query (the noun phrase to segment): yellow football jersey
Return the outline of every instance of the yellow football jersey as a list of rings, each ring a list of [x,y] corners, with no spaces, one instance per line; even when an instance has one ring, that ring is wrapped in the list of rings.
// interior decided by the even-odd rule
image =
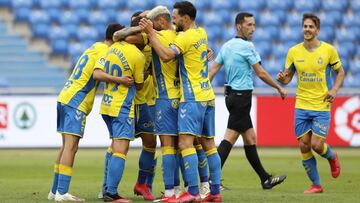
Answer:
[[[331,73],[331,69],[338,70],[342,65],[337,52],[335,48],[329,44],[321,41],[321,45],[313,52],[309,52],[303,45],[303,43],[298,44],[289,49],[286,60],[286,68],[291,70],[293,72],[297,72],[298,85],[296,95],[296,108],[308,110],[323,111],[330,111],[331,106],[329,102],[324,101],[326,94],[332,87]]]
[[[146,100],[146,96],[148,88],[146,88],[147,83],[145,81],[144,83],[144,88],[140,90],[136,91],[135,100],[135,104],[143,104],[147,102]],[[151,60],[151,47],[149,45],[145,45],[145,46],[141,52],[142,52],[145,57],[145,64],[144,71],[147,71],[151,62],[152,58]]]
[[[149,75],[147,79],[144,82],[144,87],[142,88],[145,88],[145,96],[146,102],[149,106],[154,105],[155,105],[156,98],[155,89],[153,81],[153,79],[152,75]]]
[[[97,88],[99,83],[93,79],[92,74],[96,63],[104,63],[105,59],[106,53],[109,47],[105,43],[101,42],[98,42],[94,44],[83,53],[77,62],[76,66],[75,66],[71,75],[60,93],[58,98],[58,102],[62,103],[77,109],[83,112],[87,115],[91,112]]]
[[[154,81],[156,89],[156,94],[157,92],[156,98],[169,99],[180,98],[180,85],[178,65],[178,60],[173,60],[166,62],[162,61],[155,51],[152,52],[153,64],[153,71]],[[175,42],[176,37],[176,33],[172,30],[163,30],[157,36],[162,45],[169,48],[171,44]]]
[[[208,101],[214,99],[215,97],[208,75],[207,45],[208,47],[207,35],[204,29],[199,27],[200,28],[186,30],[186,31],[181,33],[176,37],[175,44],[181,50],[181,54],[178,58],[178,60],[180,71],[181,95],[181,102],[188,101]]]
[[[143,54],[138,50],[136,46],[123,41],[113,44],[109,49],[106,58],[105,64],[102,68],[105,72],[111,75],[119,77],[122,76],[128,76],[133,77],[135,83],[143,83],[143,74],[145,62],[145,58]],[[136,90],[134,85],[129,88],[125,86],[119,84],[113,83],[105,83],[104,86],[103,98],[101,103],[100,114],[108,115],[114,117],[134,117],[134,98]]]

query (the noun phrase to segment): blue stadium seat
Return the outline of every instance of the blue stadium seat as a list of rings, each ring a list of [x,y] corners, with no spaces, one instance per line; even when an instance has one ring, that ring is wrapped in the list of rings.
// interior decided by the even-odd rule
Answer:
[[[299,42],[302,41],[302,30],[300,26],[300,28],[296,27],[287,27],[289,28],[282,29],[280,33],[279,34],[279,41],[283,42],[284,43],[291,41]]]
[[[232,25],[234,25],[235,17],[234,15],[234,17],[231,15],[229,15],[229,10],[221,9],[217,10],[216,11],[216,12],[223,21],[223,24]],[[207,18],[207,16],[204,17]]]
[[[55,39],[51,41],[52,52],[53,54],[57,54],[66,56],[68,53],[68,41],[64,39]]]
[[[261,27],[256,29],[253,35],[253,38],[255,42],[264,42],[262,41],[268,42],[272,42],[273,38],[272,39],[272,34],[263,28]]]
[[[80,23],[80,19],[78,15],[75,12],[71,11],[66,11],[62,13],[60,18],[59,20],[61,25],[75,24],[79,24]]]
[[[226,75],[224,67],[223,69],[222,67],[214,77],[213,82],[212,80],[212,84],[215,88],[216,86],[219,87],[224,86],[224,85],[226,81]]]
[[[356,74],[360,73],[360,60],[351,60],[349,64],[349,70],[350,70],[352,74]]]
[[[269,41],[265,41],[259,42],[255,40],[254,39],[255,45],[255,49],[259,54],[262,59],[264,59],[269,58],[272,52],[272,43]]]
[[[29,20],[32,9],[27,7],[22,7],[24,8],[19,8],[15,9],[13,14],[15,19],[15,21],[22,22],[29,22]]]
[[[81,55],[88,47],[81,43],[70,43],[68,47],[68,52],[71,58],[72,63],[76,63],[76,62]]]
[[[92,41],[93,43],[98,40],[99,36],[97,30],[91,27],[80,27],[78,30],[77,35],[77,39],[84,42],[87,41]]]
[[[11,3],[13,9],[24,8],[33,8],[34,6],[34,4],[32,0],[13,0],[11,1],[12,5]]]
[[[277,74],[280,71],[278,70],[283,70],[285,68],[283,64],[285,63],[285,61],[275,60],[267,60],[267,62],[262,63],[262,64],[264,68],[269,74],[273,76]]]
[[[280,43],[280,44],[273,45],[272,50],[272,54],[276,59],[285,58],[287,54],[288,50],[290,47],[290,45],[288,44],[284,44]]]
[[[40,5],[41,9],[45,9],[44,10],[52,8],[61,9],[62,7],[62,2],[58,0],[40,0]]]
[[[358,0],[353,0],[351,1],[350,2],[350,6],[349,6],[353,12],[358,13],[360,13],[360,1]]]
[[[46,12],[41,10],[35,10],[37,11],[32,11],[30,14],[29,18],[31,25],[42,24],[50,24],[50,18]]]
[[[71,39],[77,39],[77,31],[79,27],[79,25],[77,24],[63,24],[62,27],[67,30],[67,32],[70,40]]]
[[[360,27],[358,26],[352,26],[350,27],[345,27],[350,33],[356,36],[356,40],[359,41],[360,41]]]
[[[235,27],[233,24],[232,26],[230,26],[226,28],[225,29],[223,33],[222,31],[222,37],[221,37],[224,42],[225,42],[236,36],[236,32]]]
[[[320,18],[321,25],[321,29],[324,26],[335,26],[333,27],[337,26],[337,22],[335,16],[336,18],[335,14],[334,16],[329,13],[323,13],[317,16]]]
[[[345,12],[349,6],[348,1],[331,0],[322,0],[322,9],[326,12],[330,11],[334,11]]]
[[[280,20],[278,15],[273,15],[272,13],[268,12],[264,13],[259,17],[259,25],[262,26],[277,26],[281,25]]]
[[[134,12],[127,10],[125,10],[120,12],[119,11],[116,22],[121,23],[119,24],[123,25],[127,27],[130,26],[131,16],[132,16]]]
[[[276,25],[278,26],[284,24],[286,21],[288,13],[286,10],[273,10],[275,11],[271,11],[270,14],[271,15],[277,16],[275,17],[279,19],[279,21],[280,24]]]
[[[117,16],[119,12],[119,11],[111,7],[107,8],[103,8],[100,10],[98,10],[102,13],[106,13],[106,15],[108,18],[108,22],[113,23],[117,22],[116,21]]]
[[[125,9],[126,5],[126,0],[100,0],[102,1],[97,1],[97,6],[98,8],[103,10],[109,8],[117,10],[121,9]]]
[[[216,41],[220,40],[220,38],[222,35],[222,31],[218,26],[214,25],[210,25],[206,27],[205,26],[206,33],[207,31],[208,39],[209,43],[214,43]]]
[[[264,9],[266,5],[264,0],[252,0],[250,1],[239,1],[239,9],[243,11],[254,10],[260,11]]]
[[[155,5],[161,5],[167,7],[170,11],[170,13],[172,9],[174,4],[177,1],[173,0],[166,0],[168,1],[160,0],[155,0]],[[199,3],[201,4],[195,8],[198,8],[196,9],[202,10],[202,3],[208,4],[208,2],[206,1],[196,1],[195,3],[195,7],[196,6],[198,2]]]
[[[92,26],[97,32],[99,36],[99,39],[105,39],[105,35],[107,26],[109,24],[97,24]]]
[[[302,15],[298,12],[293,12],[287,15],[287,20],[286,20],[288,25],[291,27],[296,27],[301,28],[302,26]]]
[[[103,25],[107,25],[109,21],[108,16],[103,13],[99,11],[94,11],[90,13],[88,21],[90,25],[94,26],[97,25],[101,24]]]
[[[10,0],[0,0],[0,7],[4,7],[9,8],[12,6],[12,1]]]
[[[211,8],[211,2],[209,1],[200,1],[196,0],[198,1],[193,2],[195,7],[200,11],[200,10],[203,11],[207,10]],[[172,10],[174,3],[173,3],[168,7],[171,11]],[[162,1],[164,0],[160,0]],[[162,5],[161,3],[160,5]]]
[[[347,27],[356,26],[360,26],[360,12],[359,14],[355,13],[351,14],[349,14],[343,15],[343,20],[342,18],[343,25],[345,25]]]
[[[351,57],[355,55],[357,47],[357,45],[350,41],[342,42],[340,41],[338,45],[339,49],[346,49],[349,57]]]
[[[51,22],[54,23],[54,22],[59,23],[60,23],[60,19],[62,15],[62,14],[64,11],[60,9],[56,8],[50,8],[48,9],[44,9],[47,13],[49,17]]]
[[[237,8],[237,4],[235,8],[231,1],[215,0],[212,1],[209,2],[211,2],[211,6],[210,6],[212,10],[216,11],[217,10],[223,9],[230,10],[236,10]]]
[[[281,11],[279,10],[286,11],[291,10],[293,6],[293,1],[291,0],[266,0],[267,8],[274,12],[277,11]]]
[[[330,43],[334,40],[335,34],[335,30],[334,32],[335,27],[333,26],[321,26],[320,32],[318,38],[323,41]]]
[[[89,12],[89,8],[90,9],[92,5],[91,6],[91,1],[87,0],[78,0],[74,1],[73,0],[69,1],[69,7],[73,9],[87,9]]]
[[[81,23],[87,24],[89,19],[88,16],[89,18],[89,10],[85,8],[79,8],[71,10],[73,11],[74,15],[77,15],[77,17]]]
[[[130,0],[132,1],[127,1],[127,6],[126,6],[129,10],[134,11],[139,11],[139,10],[141,11],[151,9],[154,7],[153,1],[136,0]]]
[[[39,23],[41,24],[35,24],[31,27],[32,31],[32,36],[35,38],[47,38],[48,36],[49,28],[49,24],[45,24]]]
[[[50,41],[59,40],[63,40],[67,41],[69,38],[68,30],[62,27],[56,26],[52,26],[54,27],[51,27],[49,32],[48,37]]]
[[[335,37],[338,42],[353,42],[351,43],[355,42],[356,38],[356,34],[355,36],[351,31],[344,29],[339,29],[341,30],[337,30],[335,34]]]
[[[220,17],[223,17],[216,12],[212,11],[210,12],[208,12],[204,14],[206,17],[205,22],[204,20],[204,25],[207,26],[223,26],[224,22],[222,18]]]
[[[321,1],[319,0],[310,0],[312,1],[306,0],[298,0],[294,2],[294,9],[298,12],[302,13],[307,12],[316,12],[320,10],[321,5]],[[300,18],[299,20],[301,20]]]

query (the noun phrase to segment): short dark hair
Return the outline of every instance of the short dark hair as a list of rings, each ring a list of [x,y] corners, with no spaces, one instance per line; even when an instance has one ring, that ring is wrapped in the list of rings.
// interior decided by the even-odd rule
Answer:
[[[131,17],[131,19],[135,17],[140,16],[140,14],[144,11],[137,11],[134,13],[133,14]]]
[[[235,25],[240,24],[242,24],[244,21],[246,17],[253,17],[254,15],[250,13],[245,12],[242,12],[238,13],[235,19]]]
[[[131,22],[130,26],[133,27],[138,26],[140,22],[143,17],[139,15],[140,16],[136,16]]]
[[[317,28],[320,29],[320,19],[315,15],[311,13],[304,13],[303,16],[302,21],[302,25],[304,25],[305,20],[309,19],[312,20]]]
[[[115,32],[124,28],[124,26],[120,24],[116,23],[112,23],[108,25],[106,30],[105,39],[106,40],[112,40],[113,36],[113,35]]]
[[[173,7],[174,9],[178,9],[178,14],[182,16],[187,15],[189,16],[191,20],[195,20],[196,16],[196,12],[197,12],[195,7],[191,2],[187,1],[182,1],[180,2],[176,2]]]

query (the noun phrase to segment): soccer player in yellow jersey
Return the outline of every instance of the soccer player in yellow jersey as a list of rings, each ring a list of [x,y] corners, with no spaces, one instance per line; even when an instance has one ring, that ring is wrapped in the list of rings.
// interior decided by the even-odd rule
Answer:
[[[97,63],[103,63],[109,46],[113,43],[112,36],[114,32],[123,28],[123,26],[119,24],[110,24],[107,28],[104,42],[98,42],[94,44],[83,53],[77,63],[70,77],[61,92],[58,98],[57,111],[57,131],[62,134],[62,138],[63,142],[54,167],[54,179],[52,188],[48,196],[49,200],[55,199],[57,201],[84,201],[84,199],[76,197],[68,193],[72,172],[72,168],[79,141],[82,137],[84,132],[86,117],[91,111],[96,91],[98,84],[97,80],[103,81],[121,83],[127,86],[132,84],[132,79],[124,77],[116,77],[108,75],[101,71],[93,71]]]
[[[304,41],[296,45],[289,49],[286,60],[285,71],[280,71],[276,79],[283,84],[287,84],[291,81],[296,71],[298,81],[295,110],[295,133],[299,142],[300,150],[302,154],[302,163],[312,183],[311,187],[303,192],[307,194],[323,192],[323,188],[320,183],[320,179],[317,170],[315,158],[312,153],[312,150],[328,160],[331,168],[332,177],[337,178],[340,174],[340,164],[337,155],[325,141],[330,126],[330,111],[331,105],[338,91],[342,84],[344,76],[344,71],[336,49],[328,43],[318,40],[317,36],[320,30],[320,21],[318,17],[309,13],[303,14],[302,25],[302,29]],[[334,84],[332,84],[331,77],[332,71],[336,72],[337,76]]]
[[[163,45],[158,38],[150,20],[142,19],[140,24],[148,35],[153,48],[161,59],[166,62],[178,57],[178,61],[180,70],[180,84],[181,97],[178,118],[179,140],[178,145],[182,155],[185,168],[185,173],[188,183],[188,191],[184,193],[173,202],[192,202],[200,199],[198,184],[198,158],[193,144],[195,137],[200,137],[200,141],[206,153],[208,161],[212,182],[211,189],[211,193],[202,200],[205,201],[214,201],[218,202],[222,201],[220,190],[221,165],[219,156],[216,149],[214,141],[214,117],[215,111],[214,100],[215,96],[208,77],[207,54],[207,36],[204,29],[196,26],[195,22],[196,14],[196,9],[193,4],[187,1],[183,1],[174,3],[173,15],[172,17],[178,31],[184,31],[175,38],[175,43],[168,47]]]
[[[134,78],[135,85],[129,88],[115,83],[107,83],[104,85],[104,89],[100,112],[108,128],[110,136],[112,140],[112,155],[109,161],[106,180],[106,187],[103,197],[105,201],[130,202],[131,201],[118,195],[117,189],[122,177],[130,141],[134,139],[134,99],[136,91],[141,89],[144,81],[143,74],[145,62],[144,56],[137,47],[124,41],[120,42],[117,42],[110,47],[106,57],[105,64],[101,68],[111,75],[116,76],[128,76]]]

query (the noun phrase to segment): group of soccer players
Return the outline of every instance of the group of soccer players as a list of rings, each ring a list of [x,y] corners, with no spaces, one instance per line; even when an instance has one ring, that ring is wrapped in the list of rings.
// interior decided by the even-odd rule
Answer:
[[[213,54],[209,48],[205,30],[195,24],[196,8],[188,1],[174,3],[172,17],[168,9],[162,6],[156,7],[150,11],[135,13],[131,19],[131,28],[125,28],[119,24],[111,24],[107,27],[105,40],[94,44],[82,54],[59,96],[57,110],[57,131],[61,133],[63,144],[55,163],[53,185],[48,197],[49,200],[62,201],[86,201],[83,199],[72,195],[68,192],[72,173],[72,168],[79,141],[84,132],[86,117],[91,111],[99,81],[104,82],[104,87],[100,111],[112,141],[106,153],[104,171],[104,180],[100,196],[107,202],[132,202],[118,194],[118,186],[124,173],[125,163],[130,141],[138,137],[142,138],[143,147],[139,160],[138,178],[134,188],[134,193],[143,196],[145,200],[156,200],[152,192],[152,184],[157,160],[155,156],[156,146],[156,136],[159,136],[161,145],[163,178],[165,191],[159,202],[222,202],[222,197],[220,191],[221,161],[214,142],[215,130],[215,96],[209,78],[208,60]],[[179,172],[180,168],[186,188],[185,193],[181,191]],[[279,76],[279,81],[283,81],[288,74]],[[198,184],[200,176],[200,190]],[[330,158],[335,157],[329,153]]]

